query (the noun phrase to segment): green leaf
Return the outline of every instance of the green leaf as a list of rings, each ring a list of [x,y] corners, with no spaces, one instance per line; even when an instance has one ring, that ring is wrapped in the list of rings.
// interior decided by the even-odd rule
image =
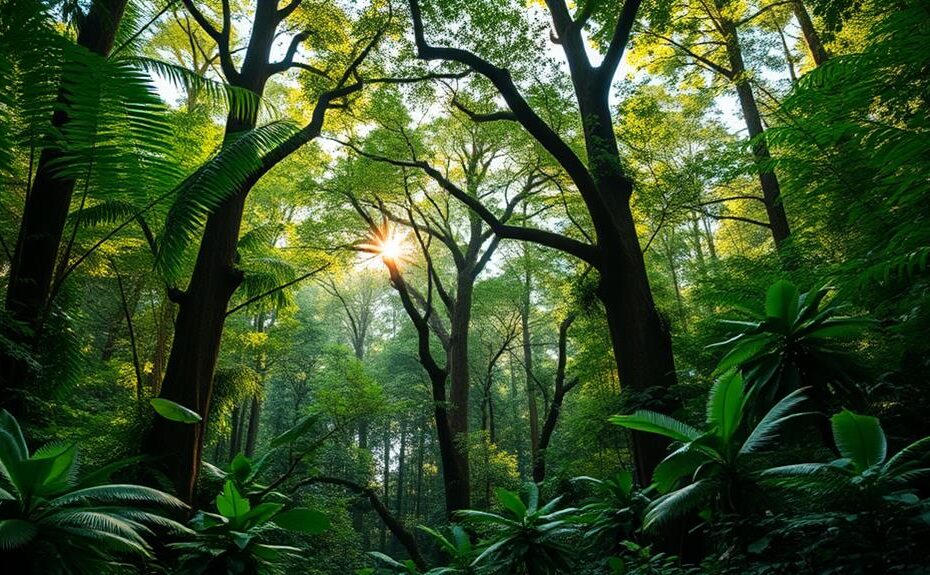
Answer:
[[[710,459],[709,455],[701,451],[684,446],[664,459],[654,470],[653,481],[659,493],[667,493],[673,489],[681,479],[692,476],[699,467]]]
[[[298,423],[283,433],[273,439],[270,444],[273,449],[292,442],[301,436],[309,432],[319,419],[318,415],[314,414],[310,414],[301,419]]]
[[[19,519],[6,519],[0,521],[0,550],[5,551],[10,551],[21,548],[29,543],[34,538],[38,531],[35,525],[31,522]]]
[[[742,377],[737,370],[732,370],[717,380],[711,388],[707,406],[707,422],[709,427],[715,427],[717,434],[725,445],[739,425],[744,401],[743,393],[744,389]]]
[[[718,487],[715,481],[704,479],[691,484],[677,490],[661,496],[653,501],[646,510],[643,529],[648,531],[678,517],[685,515],[703,505],[707,499]]]
[[[625,562],[619,557],[611,557],[607,559],[607,564],[613,575],[625,575],[628,571]]]
[[[877,418],[870,416],[859,415],[845,409],[831,418],[834,439],[842,456],[850,460],[856,468],[857,472],[861,473],[873,465],[880,464],[885,460],[887,448],[886,437]]]
[[[253,540],[254,534],[235,531],[230,531],[230,535],[232,539],[235,544],[240,550],[244,550],[249,544]]]
[[[659,434],[678,441],[686,442],[697,438],[700,434],[697,430],[690,426],[666,415],[646,410],[639,410],[631,415],[619,415],[610,417],[609,422],[633,430]]]
[[[328,529],[330,525],[329,520],[326,515],[321,512],[315,510],[304,508],[296,508],[284,512],[274,517],[273,522],[280,527],[292,531],[311,534],[318,534],[322,533]]]
[[[731,348],[721,359],[714,371],[715,375],[723,374],[734,368],[740,368],[745,364],[757,358],[760,352],[767,350],[770,346],[772,338],[770,334],[763,333],[744,338]]]
[[[502,506],[511,512],[516,518],[521,518],[525,516],[527,512],[527,508],[526,506],[518,495],[508,490],[501,488],[495,488],[495,496]]]
[[[233,519],[241,517],[248,513],[251,508],[249,501],[240,494],[233,481],[227,479],[223,489],[223,493],[216,498],[216,502],[217,508],[221,515],[228,518]]]
[[[241,482],[246,480],[246,478],[250,475],[252,467],[250,459],[243,454],[239,452],[230,464],[230,473],[236,480]]]
[[[792,414],[795,408],[806,399],[803,389],[799,389],[784,397],[766,413],[743,443],[739,453],[743,455],[756,452],[768,446],[776,437],[782,426],[796,418],[808,414]]]
[[[248,527],[261,525],[270,519],[282,509],[285,505],[278,503],[264,502],[257,505],[240,518],[241,522],[250,526]]]
[[[0,462],[21,461],[25,460],[28,456],[28,449],[20,427],[16,420],[10,413],[5,410],[0,410]]]
[[[779,280],[770,287],[767,292],[765,306],[767,318],[780,320],[779,324],[783,321],[786,328],[791,326],[798,313],[799,297],[799,290],[794,284],[786,280]]]
[[[857,337],[862,334],[864,329],[875,324],[875,321],[867,318],[837,317],[827,319],[822,322],[813,329],[806,333],[805,337],[819,339],[849,339]]]
[[[203,419],[198,413],[173,401],[162,398],[151,398],[150,403],[157,413],[166,419],[180,423],[191,424],[198,423]]]

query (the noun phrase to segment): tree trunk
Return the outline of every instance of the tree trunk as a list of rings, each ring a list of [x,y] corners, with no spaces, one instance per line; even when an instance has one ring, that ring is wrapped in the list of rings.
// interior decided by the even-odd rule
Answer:
[[[510,415],[514,425],[520,426],[520,419],[518,407],[519,396],[518,389],[516,371],[514,367],[515,361],[512,355],[509,364],[509,369],[510,397],[508,403],[511,407],[511,413]],[[519,476],[522,480],[527,477],[527,465],[525,449],[523,438],[518,435],[516,443],[516,450]]]
[[[59,176],[53,164],[64,155],[62,151],[47,147],[41,152],[33,182],[26,200],[14,253],[11,260],[5,305],[10,317],[24,328],[9,330],[5,335],[12,341],[28,349],[34,349],[49,300],[60,245],[75,185],[75,180]],[[77,44],[105,58],[112,49],[118,27],[126,8],[127,0],[96,0],[91,6],[77,37]],[[0,404],[17,417],[23,418],[25,406],[22,394],[15,391],[28,389],[32,375],[28,365],[22,358],[3,353],[0,357]],[[67,93],[61,88],[58,98],[59,107],[51,118],[52,127],[59,131],[69,122]]]
[[[230,427],[231,425],[230,434],[229,457],[230,462],[240,451],[241,429],[241,419],[242,417],[241,408],[237,406],[232,410]]]
[[[530,301],[532,288],[528,257],[528,248],[524,247],[524,287],[520,309],[524,368],[528,408],[530,440],[530,451],[531,461],[535,462],[538,457],[539,419],[536,392],[536,385],[533,372],[533,365],[531,341],[531,336],[529,328]]]
[[[546,418],[540,435],[539,444],[540,456],[534,461],[533,472],[533,481],[537,483],[544,482],[546,475],[546,458],[545,453],[548,448],[560,414],[565,395],[565,390],[557,390],[553,398],[551,406]]]
[[[398,457],[398,473],[397,477],[395,514],[399,517],[403,517],[403,494],[405,482],[406,449],[407,429],[407,423],[402,419],[400,427],[400,445]]]
[[[172,333],[173,322],[175,315],[175,304],[165,297],[153,311],[155,327],[155,342],[151,352],[150,361],[152,368],[148,378],[148,384],[151,394],[154,398],[159,395],[166,365],[166,359],[168,348]]]
[[[418,344],[418,357],[429,377],[434,410],[434,417],[447,515],[451,518],[455,511],[469,508],[470,490],[467,459],[463,460],[452,429],[446,394],[446,382],[449,377],[446,369],[439,367],[432,355],[430,337],[430,327],[427,320],[419,311],[410,294],[405,281],[398,268],[389,260],[385,260],[389,271],[391,282],[398,294],[406,312],[413,322],[417,332]],[[467,353],[463,359],[467,360]],[[460,362],[459,369],[463,367]]]
[[[716,248],[713,231],[711,227],[710,218],[705,216],[706,217],[702,217],[702,221],[710,257],[712,261],[717,261],[718,258]]]
[[[389,506],[390,498],[390,489],[389,485],[390,471],[390,422],[385,427],[383,442],[383,452],[382,463],[383,467],[382,480],[382,492],[384,500]],[[383,524],[380,531],[379,548],[382,553],[387,552],[386,541],[386,530]]]
[[[423,485],[423,474],[426,427],[426,422],[421,422],[418,435],[417,454],[417,463],[416,496],[414,510],[414,516],[418,519],[422,516],[421,505]]]
[[[245,448],[244,453],[246,457],[252,457],[255,451],[260,424],[261,410],[261,400],[257,395],[252,397],[251,402],[250,414],[247,431]]]
[[[460,271],[449,334],[449,347],[448,358],[450,389],[449,400],[450,408],[449,423],[455,444],[454,455],[466,489],[469,476],[468,446],[469,418],[469,396],[470,380],[468,340],[472,307],[473,283],[470,273]]]
[[[761,167],[771,161],[771,156],[766,142],[760,138],[764,131],[761,115],[746,71],[736,26],[728,20],[721,20],[726,36],[726,47],[734,82],[749,136],[753,140],[752,151],[756,163],[760,165],[759,178],[771,232],[777,248],[781,249],[790,235],[790,229],[782,200],[779,182],[775,173],[769,168]]]
[[[703,248],[701,240],[702,234],[698,221],[700,216],[696,213],[692,212],[692,216],[690,220],[690,228],[692,245],[699,272],[702,276],[706,274],[706,262]]]
[[[816,65],[819,66],[829,60],[830,56],[822,41],[802,0],[798,0],[793,3],[793,12],[800,26],[807,46]]]
[[[204,419],[198,424],[181,424],[157,417],[149,438],[149,452],[160,457],[178,495],[187,502],[192,501],[201,459],[201,451],[213,387],[213,378],[218,357],[228,303],[242,280],[241,273],[236,267],[238,259],[237,247],[246,196],[257,181],[257,176],[246,181],[234,194],[223,201],[207,219],[198,255],[187,291],[177,297],[179,306],[174,339],[160,396],[199,412]],[[267,64],[277,25],[277,3],[258,2],[251,35],[241,71],[237,78],[237,87],[246,89],[261,97],[267,79]],[[231,113],[227,119],[225,134],[229,137],[255,127],[257,119],[254,115],[243,119]]]
[[[790,79],[792,84],[796,84],[797,80],[798,80],[795,68],[795,64],[793,56],[787,42],[783,29],[779,25],[777,28],[784,55],[786,66],[788,70]]]
[[[672,240],[669,238],[670,234],[667,230],[663,235],[664,250],[672,281],[676,299],[676,304],[680,320],[683,328],[686,329],[687,323],[679,277],[672,246]]]
[[[655,401],[646,407],[665,413],[672,413],[678,406],[677,402],[668,397],[667,390],[678,382],[668,325],[656,309],[630,205],[633,183],[622,171],[606,90],[599,98],[592,95],[580,97],[580,108],[584,119],[585,139],[591,171],[604,212],[591,211],[598,237],[597,248],[600,257],[598,295],[604,307],[621,385],[633,392],[649,392]],[[631,444],[634,472],[640,485],[650,485],[654,468],[667,454],[668,441],[658,435],[632,431]],[[587,88],[576,85],[576,90],[585,95]]]

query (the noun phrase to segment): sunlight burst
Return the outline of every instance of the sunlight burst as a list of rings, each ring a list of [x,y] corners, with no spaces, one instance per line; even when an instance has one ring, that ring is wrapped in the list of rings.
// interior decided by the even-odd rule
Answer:
[[[391,233],[383,240],[379,244],[379,252],[382,258],[387,260],[398,261],[405,255],[405,247],[402,239],[395,234]]]
[[[380,256],[380,260],[390,265],[395,265],[408,260],[408,255],[409,247],[405,240],[405,236],[399,234],[394,230],[385,226],[373,232],[374,237],[370,238],[370,242],[359,244],[358,247],[362,252],[366,252],[375,256]]]

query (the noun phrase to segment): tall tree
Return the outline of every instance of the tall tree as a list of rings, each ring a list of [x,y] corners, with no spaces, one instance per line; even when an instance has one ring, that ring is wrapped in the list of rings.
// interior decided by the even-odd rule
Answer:
[[[34,348],[50,298],[53,280],[59,261],[59,250],[77,179],[73,175],[63,174],[60,163],[66,152],[57,146],[50,146],[42,149],[25,204],[17,241],[11,260],[5,304],[5,308],[13,321],[22,324],[4,335],[28,349]],[[82,18],[77,38],[77,45],[96,55],[106,58],[113,48],[117,32],[127,4],[127,0],[95,0]],[[22,415],[23,397],[13,389],[22,387],[31,376],[28,363],[21,356],[0,352],[0,400],[13,414]],[[58,105],[51,119],[52,130],[59,131],[64,129],[70,121],[68,107],[70,102],[68,89],[63,85],[59,88]]]
[[[794,0],[792,3],[792,9],[800,27],[806,44],[813,60],[816,66],[820,66],[830,59],[830,55],[824,44],[820,35],[814,24],[812,19],[803,0]]]
[[[352,53],[342,56],[347,62],[342,72],[326,71],[307,63],[294,61],[300,46],[313,35],[313,21],[305,17],[297,23],[306,28],[293,35],[282,60],[275,62],[270,57],[281,25],[301,7],[301,0],[294,0],[279,8],[277,2],[255,0],[251,31],[239,65],[234,61],[238,50],[232,45],[233,15],[228,2],[223,2],[220,27],[215,26],[190,0],[184,0],[185,7],[197,23],[217,44],[221,68],[228,84],[261,97],[269,81],[274,75],[298,68],[320,78],[328,87],[319,93],[309,123],[262,150],[254,153],[251,163],[241,168],[219,193],[219,201],[207,216],[199,251],[186,290],[172,294],[178,306],[175,336],[169,357],[160,396],[195,410],[205,418],[197,425],[182,424],[158,418],[150,435],[150,452],[161,457],[179,495],[188,501],[192,499],[200,463],[204,432],[228,302],[243,280],[238,265],[237,246],[246,198],[259,179],[282,160],[320,134],[327,111],[340,105],[344,98],[362,88],[357,70],[382,35],[382,30],[369,31],[369,37],[360,39]],[[234,146],[258,126],[257,107],[244,113],[230,113],[226,122],[226,147]],[[340,59],[330,46],[313,46],[317,53]]]
[[[714,0],[710,2],[686,2],[664,5],[650,13],[650,23],[643,36],[669,48],[680,57],[671,62],[672,66],[682,64],[691,66],[699,73],[710,72],[735,90],[751,144],[751,149],[757,172],[768,221],[767,226],[777,247],[781,250],[791,233],[783,202],[779,179],[772,167],[772,157],[763,135],[765,130],[763,117],[756,95],[756,88],[759,84],[758,72],[747,63],[747,52],[742,33],[758,18],[772,8],[728,0]],[[647,42],[644,50],[651,50]],[[650,63],[660,62],[656,57]]]
[[[469,362],[469,339],[475,283],[495,253],[500,240],[477,214],[469,210],[460,221],[455,218],[455,208],[434,198],[435,189],[421,188],[423,198],[418,203],[409,188],[409,176],[403,171],[402,213],[394,213],[389,204],[379,198],[374,207],[380,212],[384,222],[410,228],[427,263],[428,294],[424,295],[404,280],[398,256],[385,251],[385,246],[397,241],[395,231],[376,221],[358,199],[350,196],[357,211],[365,220],[375,238],[371,250],[381,254],[388,268],[392,284],[401,297],[405,310],[415,324],[421,324],[425,331],[418,327],[421,360],[431,379],[446,493],[446,505],[448,513],[469,507],[470,498],[469,465],[467,438],[469,427],[469,397],[472,377]],[[437,127],[451,134],[449,164],[454,166],[454,173],[425,172],[441,188],[453,184],[451,178],[460,179],[461,187],[455,187],[468,197],[475,199],[487,194],[489,170],[502,153],[500,133],[473,126],[460,127],[455,122]],[[542,176],[533,166],[512,176],[521,181],[502,218],[508,220],[519,201],[534,193],[543,182]],[[430,248],[432,240],[442,246],[453,263],[452,285],[448,290],[440,272],[436,268]],[[429,345],[430,333],[441,341],[445,356],[444,367],[439,366]],[[371,153],[360,147],[349,144],[359,155],[388,163],[405,164]],[[443,315],[449,319],[447,326],[432,299],[434,291],[439,297]]]
[[[477,212],[500,237],[530,241],[568,253],[593,266],[599,273],[598,295],[606,311],[616,359],[625,386],[638,391],[653,389],[660,392],[677,382],[669,334],[655,306],[630,205],[634,185],[621,166],[609,99],[613,78],[625,50],[641,1],[627,0],[618,13],[610,3],[587,2],[573,15],[564,0],[546,1],[553,28],[552,37],[561,48],[567,63],[582,130],[584,158],[577,152],[571,141],[546,121],[523,94],[512,69],[497,65],[471,48],[437,46],[428,41],[426,23],[420,0],[409,0],[417,54],[421,59],[446,61],[466,66],[490,82],[510,109],[486,114],[468,110],[474,121],[516,120],[562,167],[582,197],[594,232],[587,242],[537,228],[507,225],[499,220],[483,203],[448,185],[446,190]],[[636,432],[632,441],[638,479],[647,484],[655,467],[664,456],[666,443]],[[435,8],[429,14],[439,32],[449,31],[450,21],[438,21],[443,11]],[[589,34],[601,50],[601,63],[594,65],[589,56]],[[495,47],[487,29],[480,45]],[[486,3],[476,3],[476,10],[494,12]],[[466,45],[471,37],[459,34],[458,40]],[[487,24],[487,18],[475,17],[478,24]],[[514,10],[524,13],[522,5]],[[511,58],[523,55],[510,53]]]

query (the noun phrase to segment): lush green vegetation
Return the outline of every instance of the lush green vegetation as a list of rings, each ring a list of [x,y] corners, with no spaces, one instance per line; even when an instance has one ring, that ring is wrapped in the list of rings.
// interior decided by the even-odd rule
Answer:
[[[0,363],[0,564],[19,573],[538,575],[929,573],[930,502],[930,8],[925,0],[343,0],[0,0]]]

